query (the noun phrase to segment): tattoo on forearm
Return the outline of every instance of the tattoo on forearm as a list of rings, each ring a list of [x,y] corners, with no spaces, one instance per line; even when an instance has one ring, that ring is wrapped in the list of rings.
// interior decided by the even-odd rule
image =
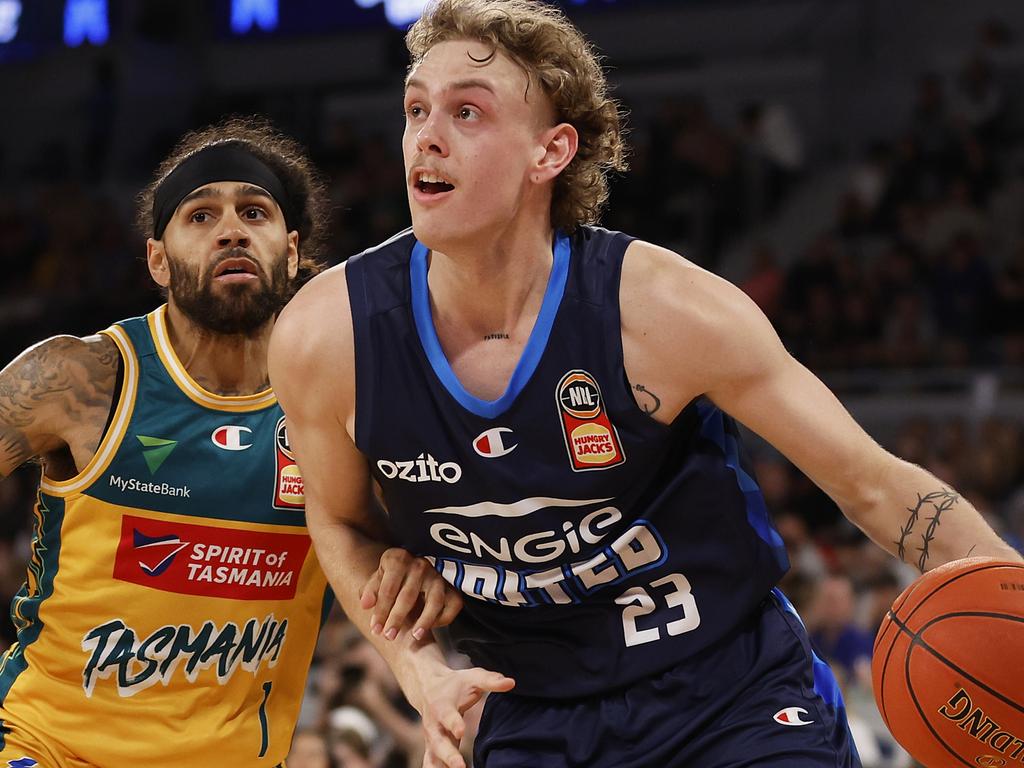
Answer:
[[[927,562],[930,556],[930,544],[934,540],[943,514],[953,508],[961,500],[959,495],[947,489],[941,489],[922,496],[919,494],[916,506],[906,508],[910,514],[905,525],[901,527],[899,539],[895,542],[900,560],[907,563],[907,551],[910,546],[915,527],[923,518],[927,523],[924,531],[921,535],[921,545],[915,549],[919,554],[916,565],[922,573],[926,570]]]
[[[660,409],[661,405],[660,398],[648,389],[643,384],[635,384],[634,388],[636,392],[641,393],[646,397],[637,399],[640,406],[647,415],[652,415]]]

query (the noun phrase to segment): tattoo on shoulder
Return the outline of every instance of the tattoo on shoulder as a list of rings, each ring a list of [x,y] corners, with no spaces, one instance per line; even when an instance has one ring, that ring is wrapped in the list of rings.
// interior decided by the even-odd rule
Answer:
[[[57,412],[68,427],[78,426],[90,419],[98,421],[98,429],[102,428],[112,399],[120,353],[113,341],[106,337],[91,337],[87,340],[59,335],[26,351],[0,372],[0,471],[16,467],[33,456],[31,435],[46,429],[60,431],[53,424],[41,425],[40,418],[52,422],[52,414]],[[54,435],[44,435],[52,443]]]
[[[49,393],[64,392],[63,402],[66,412],[73,421],[80,422],[89,409],[98,408],[103,411],[104,421],[112,399],[119,357],[115,343],[103,335],[82,340],[71,337],[59,337],[65,340],[64,344],[52,350],[41,366],[48,370]]]
[[[642,384],[635,384],[634,390],[644,396],[637,398],[639,404],[646,414],[652,415],[658,411],[661,406],[661,399]]]
[[[909,514],[907,521],[900,529],[899,538],[895,541],[899,558],[904,562],[908,562],[907,557],[917,555],[915,564],[920,572],[925,572],[930,554],[930,545],[935,537],[943,515],[954,508],[960,502],[960,496],[949,489],[943,488],[923,495],[919,494],[915,505],[906,509]]]

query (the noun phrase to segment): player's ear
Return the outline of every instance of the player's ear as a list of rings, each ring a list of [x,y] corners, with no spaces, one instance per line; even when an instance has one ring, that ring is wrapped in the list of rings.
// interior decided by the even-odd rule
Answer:
[[[579,137],[576,129],[568,123],[561,123],[544,131],[541,137],[541,142],[538,151],[538,158],[534,168],[531,173],[531,180],[538,184],[553,180],[570,163],[577,153]]]
[[[152,238],[147,238],[147,264],[151,275],[153,279],[160,287],[165,288],[169,286],[170,280],[170,271],[164,247],[162,241],[156,240]]]
[[[288,275],[290,279],[295,279],[298,269],[299,254],[298,249],[299,235],[297,231],[292,231],[288,233],[287,262]]]

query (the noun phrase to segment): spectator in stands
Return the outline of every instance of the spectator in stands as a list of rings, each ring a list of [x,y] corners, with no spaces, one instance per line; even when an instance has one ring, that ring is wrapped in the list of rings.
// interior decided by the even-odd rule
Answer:
[[[751,297],[769,319],[775,321],[779,313],[785,282],[785,273],[779,265],[777,252],[774,247],[766,243],[761,243],[753,251],[751,268],[749,276],[739,286]]]
[[[330,711],[329,732],[330,755],[339,768],[397,768],[405,763],[391,761],[381,755],[374,756],[375,748],[380,738],[379,729],[368,715],[356,707],[343,706]]]
[[[827,567],[819,547],[811,537],[805,520],[794,512],[786,509],[773,515],[776,527],[785,544],[791,567],[791,573],[800,575],[814,584],[826,575]]]
[[[941,252],[939,261],[934,265],[930,280],[931,304],[940,333],[945,337],[944,362],[959,366],[970,361],[987,362],[989,358],[986,346],[991,323],[991,313],[994,301],[994,286],[990,267],[982,255],[980,243],[975,235],[968,231],[960,231]]]
[[[940,182],[949,176],[954,148],[955,134],[946,106],[943,86],[940,77],[932,72],[919,77],[911,118],[911,134],[919,149],[922,161],[936,180]]]
[[[1002,359],[1004,363],[1011,365],[1024,365],[1024,240],[1020,240],[1010,261],[1004,265],[996,279],[996,302],[994,322],[996,335],[1003,339]]]
[[[805,156],[804,139],[790,110],[779,102],[756,101],[744,105],[739,112],[739,134],[743,171],[748,203],[747,225],[758,224],[764,217],[774,214],[790,192],[804,168]]]
[[[336,697],[344,711],[354,710],[364,714],[376,725],[380,732],[374,739],[367,739],[371,756],[382,760],[382,764],[388,768],[419,768],[423,762],[424,744],[418,714],[406,701],[392,672],[384,660],[368,641],[361,637],[352,636],[351,644],[341,661],[342,686]],[[329,715],[332,728],[337,726],[337,709]]]
[[[851,172],[848,182],[848,191],[859,204],[873,232],[879,231],[887,227],[886,214],[882,204],[887,202],[893,179],[893,165],[892,150],[886,142],[874,141],[868,148],[864,156],[855,166]]]
[[[333,768],[325,738],[317,731],[309,729],[301,729],[296,732],[293,738],[291,748],[287,757],[288,768]]]
[[[989,62],[980,55],[974,55],[968,59],[957,79],[953,100],[953,112],[955,117],[963,122],[986,145],[993,145],[999,137],[1000,124],[1005,112],[1005,98],[995,79]]]
[[[852,583],[846,575],[831,575],[820,581],[806,621],[812,642],[821,655],[838,671],[842,670],[845,680],[870,681],[870,664],[873,641],[873,636],[855,622],[856,598]]]

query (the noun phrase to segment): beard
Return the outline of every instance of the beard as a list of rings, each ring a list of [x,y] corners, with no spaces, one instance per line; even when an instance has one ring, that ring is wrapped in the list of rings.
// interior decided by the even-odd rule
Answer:
[[[271,320],[287,303],[291,289],[285,253],[272,266],[269,276],[245,248],[235,247],[221,252],[205,271],[193,270],[167,253],[170,275],[169,293],[182,313],[200,328],[213,333],[227,335],[250,335]],[[258,282],[225,284],[214,290],[213,272],[219,263],[227,258],[247,257],[256,265]]]

